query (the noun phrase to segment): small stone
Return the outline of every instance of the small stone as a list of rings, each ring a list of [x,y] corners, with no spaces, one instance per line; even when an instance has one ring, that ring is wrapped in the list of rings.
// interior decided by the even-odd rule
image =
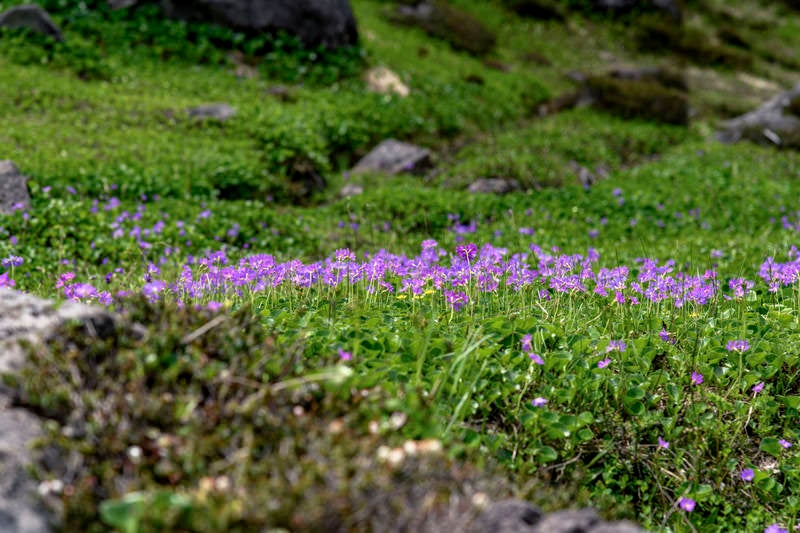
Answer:
[[[343,186],[339,193],[340,198],[345,198],[360,195],[364,193],[364,189],[361,185],[355,184],[350,183]]]
[[[0,161],[0,213],[4,213],[8,214],[20,208],[25,209],[30,209],[30,195],[28,189],[27,182],[28,178],[20,173],[15,164],[9,160]]]
[[[363,77],[369,91],[384,94],[394,94],[402,97],[406,97],[410,94],[410,90],[406,84],[405,85],[397,74],[385,67],[376,67],[368,70]]]
[[[187,109],[187,112],[190,118],[198,119],[215,120],[222,122],[226,121],[236,115],[236,109],[225,103],[217,103],[198,106]]]
[[[520,190],[519,183],[515,180],[511,179],[493,178],[480,178],[474,182],[468,187],[468,191],[472,193],[497,194],[505,194]]]
[[[379,172],[394,175],[399,173],[419,171],[429,166],[431,153],[427,149],[392,139],[388,139],[383,141],[356,164],[350,173]]]

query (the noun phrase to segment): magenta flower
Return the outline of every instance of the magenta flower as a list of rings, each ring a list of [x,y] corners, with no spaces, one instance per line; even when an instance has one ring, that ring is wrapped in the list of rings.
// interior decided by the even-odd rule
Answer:
[[[693,372],[691,376],[691,380],[694,385],[699,385],[703,383],[704,379],[703,375],[695,371],[696,372]]]
[[[476,244],[472,243],[456,246],[456,254],[460,257],[466,261],[470,262],[476,257],[478,249]]]
[[[532,345],[532,335],[530,334],[526,334],[522,337],[521,341],[522,349],[525,353],[530,352],[533,350]]]
[[[665,329],[663,329],[659,332],[659,336],[662,341],[666,343],[672,344],[676,344],[676,341],[670,332],[669,332]]]
[[[352,358],[352,353],[348,351],[344,351],[343,349],[339,348],[338,350],[338,354],[341,361],[350,361]]]
[[[734,340],[728,341],[725,348],[729,351],[736,351],[742,353],[750,349],[750,343],[746,340],[743,339],[739,340]]]
[[[752,392],[756,395],[763,391],[764,387],[764,382],[759,382],[752,387]]]
[[[663,437],[658,437],[658,447],[664,449],[668,449],[670,445],[670,443],[662,438]]]
[[[751,468],[746,468],[742,470],[740,474],[740,478],[744,481],[749,482],[753,480],[754,478],[754,472]]]
[[[548,400],[542,397],[537,397],[531,402],[534,407],[541,407],[547,404]]]
[[[535,353],[532,352],[528,354],[530,358],[535,364],[540,365],[544,365],[544,361],[542,357]]]
[[[678,502],[678,507],[686,512],[692,512],[696,505],[696,503],[693,499],[685,497],[681,497]]]
[[[626,343],[621,340],[611,340],[606,348],[606,352],[617,351],[621,352],[625,352],[627,347]]]
[[[601,369],[606,367],[610,364],[611,360],[610,358],[605,358],[597,363],[598,368],[602,368]]]
[[[780,525],[776,523],[774,523],[765,528],[764,533],[788,533],[788,530],[784,528],[780,527]]]

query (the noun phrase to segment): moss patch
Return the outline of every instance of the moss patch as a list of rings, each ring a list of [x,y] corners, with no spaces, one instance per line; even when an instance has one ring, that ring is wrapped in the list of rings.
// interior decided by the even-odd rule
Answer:
[[[639,118],[664,122],[670,124],[687,125],[689,120],[689,103],[686,94],[648,80],[622,80],[607,76],[592,76],[587,79],[587,86],[594,99],[594,105],[599,108],[607,110],[626,118]]]
[[[387,16],[394,22],[407,25],[418,26],[430,35],[446,41],[457,50],[462,50],[477,55],[484,55],[491,51],[495,46],[497,40],[496,35],[477,19],[468,12],[450,4],[444,0],[434,0],[414,6],[400,6],[388,12]]]

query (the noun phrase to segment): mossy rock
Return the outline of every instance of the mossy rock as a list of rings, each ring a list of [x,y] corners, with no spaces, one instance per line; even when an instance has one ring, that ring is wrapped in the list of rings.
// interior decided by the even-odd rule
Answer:
[[[86,336],[81,327],[65,326],[50,350],[33,351],[20,378],[25,406],[52,419],[48,445],[74,457],[70,496],[64,499],[64,531],[98,531],[125,523],[123,517],[134,515],[141,531],[260,531],[272,528],[306,531],[380,530],[389,523],[401,530],[421,531],[424,524],[441,526],[430,530],[463,530],[464,521],[476,516],[471,497],[479,491],[492,500],[512,496],[511,482],[496,469],[449,458],[439,440],[410,440],[399,431],[405,419],[427,411],[419,405],[423,399],[407,396],[400,400],[377,385],[367,389],[350,385],[349,370],[322,354],[308,361],[261,324],[258,314],[245,309],[215,313],[161,302],[153,304],[140,297],[124,303],[119,337],[102,342]],[[43,466],[42,476],[59,475],[55,464]]]
[[[704,31],[697,28],[674,24],[674,22],[653,16],[645,16],[640,19],[636,31],[636,41],[640,50],[650,52],[667,53],[676,54],[694,64],[704,66],[726,67],[733,69],[745,69],[751,67],[753,62],[753,57],[742,50],[716,42]]]
[[[627,80],[619,79],[609,76],[590,76],[586,82],[586,87],[592,97],[594,106],[608,111],[625,118],[637,118],[679,125],[687,125],[689,121],[689,102],[686,94],[671,88],[665,87],[655,82],[646,80]]]
[[[641,81],[652,82],[667,88],[683,92],[689,92],[689,84],[684,70],[666,66],[661,67],[627,68],[622,68],[614,69],[609,73],[611,77],[622,80]]]
[[[432,0],[413,6],[400,5],[388,12],[388,18],[396,23],[415,26],[419,27],[432,36],[446,41],[455,49],[465,51],[474,55],[485,55],[494,49],[497,39],[495,34],[482,23],[469,13],[442,0]]]

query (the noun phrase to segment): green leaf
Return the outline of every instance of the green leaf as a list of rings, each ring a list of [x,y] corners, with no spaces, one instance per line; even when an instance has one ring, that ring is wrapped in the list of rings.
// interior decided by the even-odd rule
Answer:
[[[594,434],[591,430],[587,428],[582,428],[584,429],[579,430],[576,435],[578,440],[581,442],[588,442],[594,438]]]
[[[645,397],[645,391],[638,387],[634,387],[627,390],[625,395],[626,399],[633,400],[639,400]]]
[[[140,492],[133,492],[120,499],[102,501],[99,507],[100,515],[102,520],[109,525],[121,530],[125,533],[135,533],[138,529],[139,519],[144,511],[147,498],[145,494]]]
[[[549,446],[540,446],[535,449],[535,455],[538,461],[543,463],[555,461],[558,457],[558,454],[555,449]]]
[[[775,457],[781,456],[782,448],[777,438],[771,437],[767,437],[762,439],[759,447],[761,451],[768,453]]]
[[[626,410],[628,413],[634,416],[640,416],[645,413],[646,410],[644,405],[640,400],[636,400],[631,402],[623,402]]]

